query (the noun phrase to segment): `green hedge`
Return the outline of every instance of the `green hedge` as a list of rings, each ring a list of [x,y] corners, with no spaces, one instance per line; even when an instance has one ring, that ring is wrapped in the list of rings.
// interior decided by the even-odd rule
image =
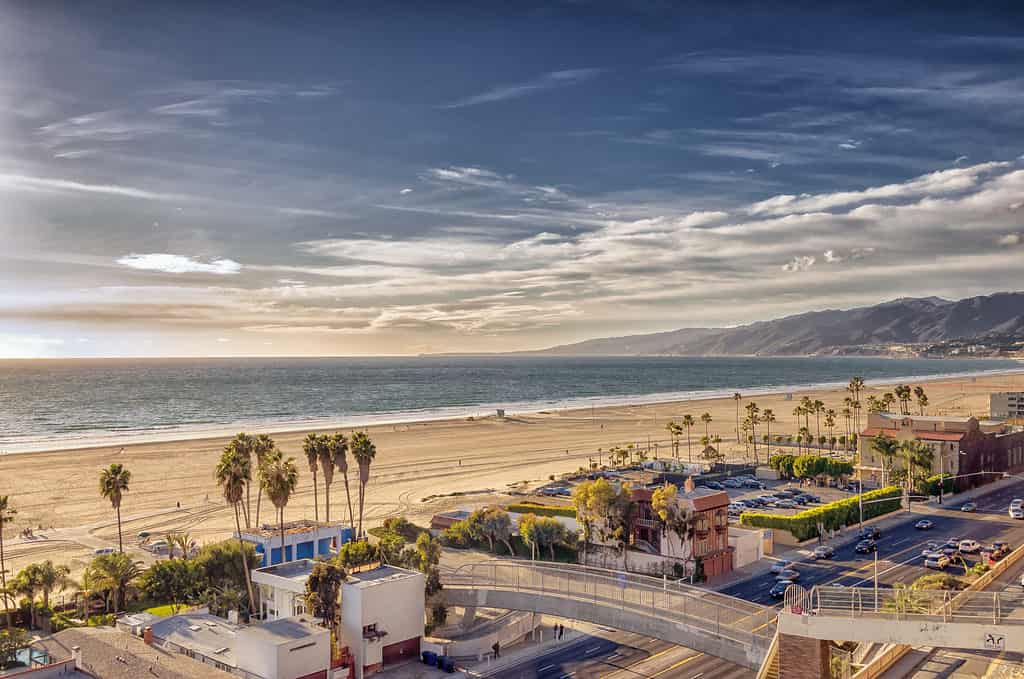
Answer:
[[[924,480],[918,482],[915,490],[919,495],[936,496],[939,494],[939,487],[940,475],[934,475]],[[955,481],[950,474],[944,474],[945,479],[943,485],[943,494],[954,494]]]
[[[830,530],[859,523],[858,496],[853,496],[838,501],[805,510],[791,516],[764,513],[744,512],[740,518],[740,524],[744,526],[766,528],[789,531],[798,542],[819,536],[817,523],[821,522],[825,528]],[[864,519],[868,519],[898,510],[901,505],[902,490],[897,487],[893,486],[864,493],[863,499],[865,503],[877,500],[892,498],[887,502],[877,502],[864,505]]]
[[[575,508],[567,506],[547,505],[524,502],[522,503],[515,503],[506,507],[507,511],[521,514],[532,513],[539,516],[561,516],[576,519],[576,513]]]

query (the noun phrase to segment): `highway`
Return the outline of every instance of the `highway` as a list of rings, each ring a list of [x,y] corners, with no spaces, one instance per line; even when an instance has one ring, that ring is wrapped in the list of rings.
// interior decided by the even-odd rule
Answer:
[[[978,511],[971,513],[959,512],[960,500],[947,501],[941,509],[904,513],[907,517],[898,524],[884,530],[878,542],[879,585],[891,586],[896,583],[910,584],[920,576],[937,572],[924,567],[921,553],[928,541],[942,542],[951,537],[961,539],[970,538],[986,544],[996,540],[1006,541],[1014,548],[1024,543],[1024,521],[1009,519],[1007,512],[1009,502],[1016,497],[1024,498],[1024,480],[1006,486],[976,500]],[[796,563],[795,568],[801,575],[798,583],[807,588],[821,584],[837,584],[847,586],[869,586],[874,576],[874,555],[856,554],[852,543],[837,549],[833,559],[817,561],[807,559]],[[766,574],[723,589],[723,593],[766,605],[778,605],[780,601],[771,599],[769,591],[776,578],[771,574]],[[929,530],[916,530],[913,524],[925,516],[936,524]],[[949,566],[947,571],[954,574],[962,573],[962,565]],[[975,555],[966,557],[969,566],[978,560]]]
[[[754,671],[695,651],[638,635],[609,630],[585,636],[563,647],[552,650],[540,656],[523,658],[522,662],[486,675],[495,679],[652,679],[656,676],[660,679],[751,679],[757,675]]]

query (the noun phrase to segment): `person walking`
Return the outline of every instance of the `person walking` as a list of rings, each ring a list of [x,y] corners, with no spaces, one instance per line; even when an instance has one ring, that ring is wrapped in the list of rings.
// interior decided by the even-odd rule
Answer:
[[[497,658],[495,659],[500,658],[500,644],[498,641],[494,641],[496,642],[492,645],[492,649],[494,653],[494,657]]]

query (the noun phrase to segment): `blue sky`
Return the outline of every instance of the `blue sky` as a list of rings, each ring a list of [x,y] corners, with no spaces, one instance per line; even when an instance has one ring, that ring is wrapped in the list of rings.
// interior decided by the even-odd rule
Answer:
[[[265,6],[218,8],[212,3],[114,3],[101,10],[80,3],[0,2],[0,305],[0,356],[365,354],[528,349],[598,336],[746,322],[814,309],[853,306],[905,295],[965,296],[1021,287],[1020,263],[1024,257],[1024,75],[1024,14],[1010,9],[896,12],[887,5],[824,11],[772,3],[739,9],[647,3],[458,4],[303,3],[303,10]]]

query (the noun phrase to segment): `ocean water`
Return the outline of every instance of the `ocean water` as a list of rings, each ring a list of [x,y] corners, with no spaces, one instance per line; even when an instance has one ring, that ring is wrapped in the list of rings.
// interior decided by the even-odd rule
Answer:
[[[872,380],[972,374],[1022,368],[1018,362],[1001,360],[935,360],[815,357],[798,358],[594,357],[523,357],[481,357],[83,360],[0,361],[0,451],[13,452],[207,436],[240,430],[277,431],[315,426],[353,426],[495,413],[495,408],[505,408],[509,413],[718,396],[739,391],[748,394],[818,385],[845,384],[853,374]]]

